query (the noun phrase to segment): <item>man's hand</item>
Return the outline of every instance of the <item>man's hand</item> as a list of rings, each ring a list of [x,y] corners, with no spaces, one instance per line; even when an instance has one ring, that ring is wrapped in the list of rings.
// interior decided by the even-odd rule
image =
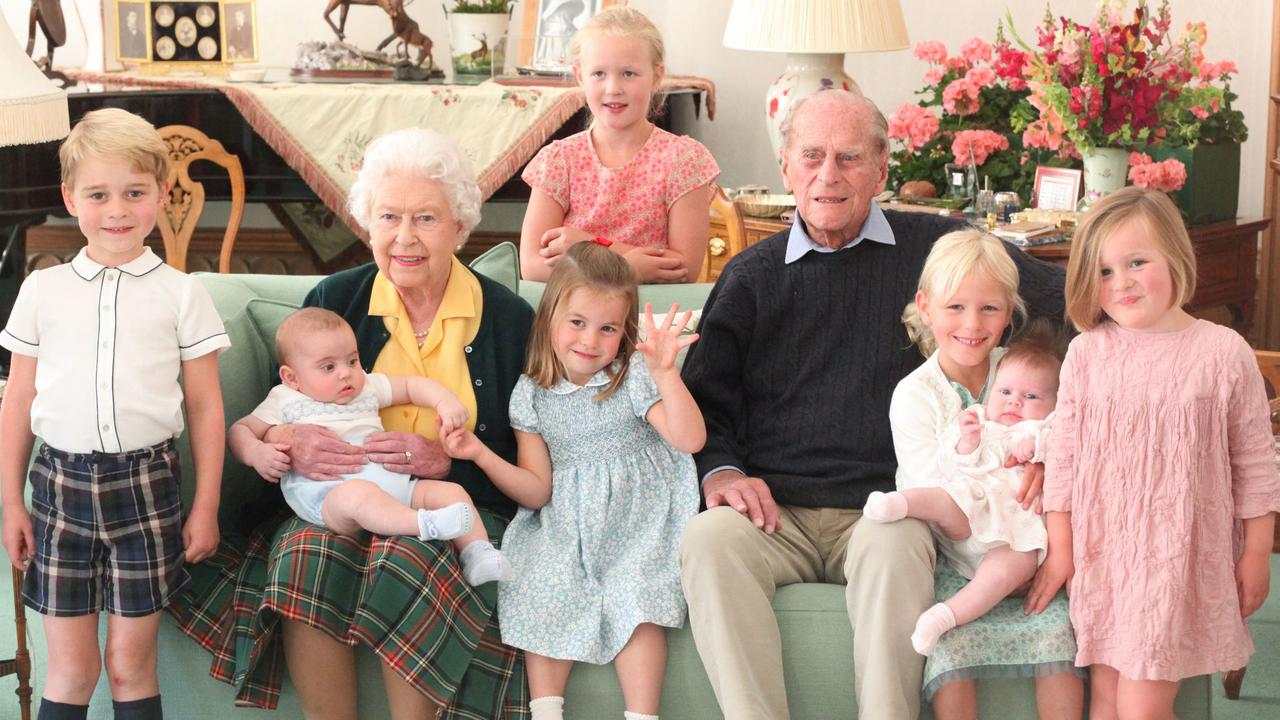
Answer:
[[[1054,552],[1050,550],[1045,560],[1034,577],[1024,605],[1024,611],[1028,614],[1040,614],[1054,598],[1059,590],[1070,580],[1074,573],[1073,560],[1067,552]]]
[[[773,534],[780,526],[780,513],[767,485],[761,478],[745,476],[735,470],[725,470],[716,473],[709,477],[704,484],[703,491],[708,509],[722,505],[727,505],[742,514],[746,515],[753,525],[762,530],[767,534]]]
[[[250,454],[251,464],[261,477],[272,482],[277,482],[289,471],[290,459],[287,453],[290,448],[288,444],[263,442],[254,447]]]

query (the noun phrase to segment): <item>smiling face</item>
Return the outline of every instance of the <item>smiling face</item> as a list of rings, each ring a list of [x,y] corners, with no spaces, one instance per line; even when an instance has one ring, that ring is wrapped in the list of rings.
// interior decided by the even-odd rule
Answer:
[[[454,251],[459,241],[462,225],[455,217],[443,187],[440,183],[414,174],[399,172],[387,173],[373,194],[370,229],[371,247],[376,264],[382,273],[401,291],[422,291],[439,295],[447,284]]]
[[[970,272],[959,284],[950,298],[931,298],[923,291],[917,293],[916,300],[922,321],[930,328],[937,342],[940,366],[949,379],[964,384],[976,393],[984,385],[989,366],[989,357],[1012,318],[1011,303],[1003,286],[984,272]]]
[[[1169,262],[1161,247],[1151,236],[1146,224],[1138,217],[1121,224],[1103,243],[1099,257],[1099,276],[1098,303],[1102,310],[1123,328],[1144,332],[1164,332],[1179,329],[1190,316],[1174,305],[1175,289]]]
[[[102,265],[114,268],[137,258],[143,253],[145,238],[153,229],[165,195],[154,175],[134,169],[127,160],[87,156],[76,167],[73,187],[63,184],[61,190],[67,211],[78,220],[79,227],[86,239],[89,258]]]
[[[646,122],[651,99],[661,82],[664,68],[654,64],[651,46],[642,38],[609,34],[593,36],[583,40],[578,64],[573,65],[574,73],[586,96],[588,106],[598,124],[611,130],[625,130]]]
[[[629,309],[627,299],[623,295],[602,293],[586,287],[579,287],[568,294],[557,311],[553,330],[553,350],[564,369],[568,380],[577,385],[584,385],[590,378],[615,360],[624,334],[626,317]]]
[[[339,328],[318,330],[296,338],[295,347],[290,349],[287,363],[280,367],[280,379],[289,387],[319,402],[346,404],[362,392],[365,382],[365,373],[359,362],[355,337],[351,329],[345,326]]]
[[[1058,384],[1058,367],[1036,364],[1024,361],[1005,361],[999,367],[986,406],[988,418],[1003,425],[1013,425],[1023,420],[1042,420],[1052,412],[1056,404],[1056,395]]]
[[[874,121],[868,107],[851,103],[848,96],[838,92],[820,92],[804,101],[794,113],[782,156],[782,172],[786,188],[795,196],[797,211],[811,239],[825,247],[840,248],[857,235],[867,216],[872,198],[883,190],[887,179],[888,154],[879,150],[870,129]]]

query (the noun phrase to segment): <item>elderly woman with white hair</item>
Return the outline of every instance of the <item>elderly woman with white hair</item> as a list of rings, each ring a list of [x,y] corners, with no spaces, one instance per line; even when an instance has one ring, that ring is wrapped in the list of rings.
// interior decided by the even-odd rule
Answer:
[[[357,718],[354,644],[366,643],[378,656],[393,719],[444,717],[503,717],[526,706],[524,674],[516,652],[500,643],[496,615],[496,582],[471,588],[463,579],[448,544],[407,537],[347,538],[294,518],[281,525],[256,569],[251,552],[237,578],[234,668],[225,668],[237,680],[237,701],[271,708],[279,691],[279,646],[307,718]],[[430,130],[410,129],[389,133],[370,144],[349,199],[352,215],[368,230],[374,262],[324,278],[303,302],[342,314],[354,329],[364,370],[394,375],[423,374],[447,386],[470,411],[468,425],[490,449],[514,463],[517,450],[507,411],[511,392],[522,370],[533,310],[512,291],[466,268],[454,255],[479,220],[480,195],[468,163],[450,138]],[[319,426],[291,425],[273,427],[266,439],[287,444],[294,471],[315,480],[358,471],[366,458],[396,472],[449,480],[463,485],[479,508],[492,540],[499,538],[516,505],[471,462],[447,459],[438,442],[435,412],[403,404],[380,411],[386,432],[370,435],[360,449]]]

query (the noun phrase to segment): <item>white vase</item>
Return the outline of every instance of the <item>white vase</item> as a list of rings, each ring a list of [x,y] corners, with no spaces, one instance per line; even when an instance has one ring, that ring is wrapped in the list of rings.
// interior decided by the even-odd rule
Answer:
[[[843,71],[844,53],[787,53],[787,68],[767,90],[765,111],[768,134],[777,160],[781,161],[781,125],[797,101],[818,91],[830,89],[842,89],[861,95],[858,85]]]
[[[505,54],[510,16],[505,13],[448,13],[451,63],[453,71],[453,83],[477,83],[502,73],[505,61]]]
[[[1128,151],[1117,148],[1096,148],[1082,153],[1084,169],[1085,205],[1090,204],[1110,193],[1120,189],[1126,184],[1128,167]]]

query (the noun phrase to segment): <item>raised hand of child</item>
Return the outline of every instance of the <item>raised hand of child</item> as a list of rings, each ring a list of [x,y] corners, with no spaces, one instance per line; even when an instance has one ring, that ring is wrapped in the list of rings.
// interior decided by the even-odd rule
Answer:
[[[644,342],[638,343],[636,347],[642,354],[652,376],[674,371],[676,357],[680,350],[694,343],[699,337],[697,333],[682,335],[692,317],[692,311],[687,311],[676,321],[679,304],[673,304],[660,327],[655,324],[651,304],[645,304],[645,315],[646,338]]]
[[[262,442],[250,451],[250,458],[252,462],[252,467],[265,479],[272,482],[278,482],[290,469],[290,458],[287,452],[291,446],[284,443],[276,443]]]
[[[1025,438],[1013,447],[1011,456],[1019,463],[1026,463],[1034,457],[1036,448],[1036,442],[1034,438]]]
[[[3,545],[13,566],[18,569],[25,571],[34,555],[34,535],[30,515],[25,507],[19,504],[15,507],[5,506],[3,514]]]
[[[978,446],[981,438],[981,424],[976,410],[970,409],[962,412],[958,418],[958,422],[960,430],[960,437],[955,449],[958,454],[966,455],[973,452]]]
[[[201,511],[194,509],[184,523],[182,531],[182,539],[185,550],[184,559],[190,563],[198,563],[210,557],[217,549],[219,542],[219,530],[216,512]]]
[[[451,458],[476,461],[486,448],[474,433],[463,427],[458,427],[446,434],[441,433],[441,443],[445,451]]]
[[[442,399],[435,406],[439,424],[441,437],[460,427],[464,426],[469,416],[467,409],[457,398],[450,395]]]

